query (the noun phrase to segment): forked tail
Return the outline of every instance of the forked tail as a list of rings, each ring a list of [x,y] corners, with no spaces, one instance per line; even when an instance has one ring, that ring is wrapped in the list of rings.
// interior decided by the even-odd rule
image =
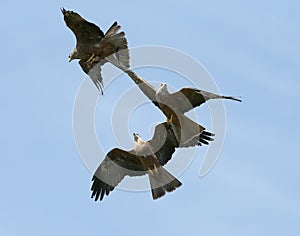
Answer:
[[[182,185],[183,184],[165,169],[162,167],[158,167],[160,168],[155,169],[148,173],[149,177],[152,194],[152,196],[154,200],[159,198],[165,195],[166,192],[171,192]]]
[[[122,68],[126,69],[130,68],[130,60],[128,47],[128,43],[124,32],[117,32],[120,30],[121,26],[116,23],[118,22],[114,22],[114,23],[109,29],[106,33],[102,41],[106,43],[106,44],[110,44],[114,45],[114,54],[108,57],[108,60],[115,65]]]

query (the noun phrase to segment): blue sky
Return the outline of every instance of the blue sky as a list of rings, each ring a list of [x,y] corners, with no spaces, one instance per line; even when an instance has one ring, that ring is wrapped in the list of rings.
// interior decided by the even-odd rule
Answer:
[[[57,1],[39,2],[35,1],[13,2],[3,2],[0,16],[2,85],[0,89],[1,120],[0,127],[1,154],[0,181],[2,189],[0,205],[0,235],[81,235],[85,234],[162,235],[178,234],[202,235],[298,235],[300,214],[299,161],[299,96],[300,29],[299,2],[249,1],[157,1],[145,2],[137,1],[108,3],[101,1]],[[90,199],[90,186],[91,174],[80,159],[74,141],[72,127],[72,115],[75,96],[85,76],[76,62],[68,63],[67,57],[75,44],[74,36],[66,27],[59,9],[62,6],[76,11],[105,30],[116,20],[120,23],[127,36],[130,47],[146,45],[161,45],[175,48],[189,54],[203,64],[214,78],[222,94],[242,95],[243,103],[226,102],[227,124],[226,138],[221,155],[216,165],[209,174],[201,178],[197,175],[206,149],[200,149],[189,167],[179,178],[184,183],[181,188],[157,201],[152,201],[150,192],[130,192],[116,189],[102,202],[95,202]],[[149,125],[164,119],[157,110],[149,105]],[[166,71],[137,70],[146,80],[154,75],[165,77]],[[132,82],[124,76],[121,85],[125,89],[133,86]],[[101,123],[97,123],[98,139],[106,139],[106,132],[101,133]],[[135,126],[131,123],[130,132],[143,132],[144,126]],[[106,152],[116,144],[108,142],[105,147]],[[101,119],[101,109],[96,111],[96,119]],[[209,126],[209,119],[205,118],[202,123]],[[183,85],[174,83],[178,89]],[[107,89],[108,95],[114,91]]]

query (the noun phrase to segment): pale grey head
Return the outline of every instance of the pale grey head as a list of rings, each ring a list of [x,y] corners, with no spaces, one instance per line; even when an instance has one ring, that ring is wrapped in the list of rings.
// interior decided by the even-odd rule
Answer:
[[[138,141],[140,138],[139,134],[135,133],[133,133],[134,138],[134,142],[137,143],[138,143]]]
[[[155,96],[157,101],[159,102],[160,101],[164,101],[165,98],[169,95],[171,94],[168,92],[167,85],[166,83],[162,83],[160,86],[160,87],[156,92]]]
[[[81,59],[79,58],[79,54],[76,47],[69,55],[68,57],[68,61],[70,62],[74,59]]]
[[[133,133],[134,139],[134,150],[138,153],[143,153],[145,151],[145,147],[147,150],[146,146],[147,148],[147,142],[142,139],[139,135],[140,134]]]

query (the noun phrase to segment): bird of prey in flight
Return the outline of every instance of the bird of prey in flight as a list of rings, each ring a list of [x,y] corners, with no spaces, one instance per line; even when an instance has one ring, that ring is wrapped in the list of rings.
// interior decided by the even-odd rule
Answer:
[[[76,48],[69,54],[68,58],[70,62],[74,59],[79,59],[79,63],[84,72],[88,74],[98,89],[103,93],[103,80],[101,74],[101,66],[107,62],[106,58],[109,57],[121,66],[125,68],[129,68],[129,54],[127,42],[124,32],[119,32],[121,26],[115,21],[105,34],[103,32],[98,26],[93,23],[89,22],[83,18],[77,13],[72,11],[66,10],[62,7],[61,11],[64,17],[64,20],[66,24],[76,36]]]
[[[163,196],[167,192],[171,192],[182,185],[180,181],[170,174],[167,170],[162,167],[164,165],[171,159],[172,155],[175,151],[175,148],[179,147],[178,143],[171,126],[166,122],[156,125],[152,139],[148,141],[144,141],[138,134],[134,134],[134,149],[130,151],[126,151],[118,148],[115,148],[108,152],[108,153],[95,172],[92,181],[93,181],[91,189],[92,193],[92,197],[95,201],[103,199],[104,195],[108,195],[122,180],[126,176],[134,177],[135,176],[140,176],[148,174],[153,199],[157,199]]]
[[[184,88],[174,93],[170,94],[167,89],[167,84],[161,84],[161,87],[157,90],[150,84],[131,70],[115,65],[124,71],[138,86],[143,93],[163,112],[167,119],[167,122],[173,126],[173,130],[178,141],[180,147],[185,147],[194,146],[199,138],[200,140],[202,132],[206,132],[207,137],[215,135],[205,131],[204,127],[191,120],[191,119],[184,115],[185,112],[187,112],[211,99],[227,99],[241,102],[241,100],[237,98],[230,96],[223,96],[212,93],[206,91],[193,88]],[[198,142],[198,145],[205,144],[209,144],[204,142]]]

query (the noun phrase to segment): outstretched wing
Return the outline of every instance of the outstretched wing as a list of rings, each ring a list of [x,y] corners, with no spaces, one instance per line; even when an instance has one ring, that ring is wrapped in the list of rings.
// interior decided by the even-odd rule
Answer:
[[[207,101],[211,99],[228,99],[237,101],[241,102],[241,99],[236,98],[231,96],[225,96],[219,95],[202,90],[197,89],[193,88],[184,88],[179,91],[170,95],[172,100],[179,104],[178,110],[183,113],[187,112],[195,107],[199,106]]]
[[[157,103],[155,96],[156,92],[156,91],[154,87],[141,77],[139,76],[134,72],[130,69],[123,71],[128,74],[129,77],[133,80],[135,84],[137,84],[141,91],[152,101],[154,105],[159,107],[158,101]],[[121,67],[120,69],[122,69]]]
[[[175,151],[175,148],[178,147],[178,143],[171,126],[165,122],[159,124],[155,127],[155,131],[153,136],[151,140],[148,141],[150,145],[152,150],[155,154],[157,158],[159,163],[161,166],[165,164],[171,159],[172,155]]]
[[[104,34],[100,28],[96,25],[92,23],[87,21],[83,18],[77,13],[72,11],[66,10],[63,7],[61,10],[64,16],[64,20],[66,24],[72,31],[75,34],[77,42],[77,45],[84,44],[88,44],[93,43],[98,41],[104,37]]]
[[[116,148],[110,151],[97,169],[92,179],[93,183],[91,189],[92,193],[91,197],[97,201],[98,199],[102,200],[104,196],[109,194],[122,180],[126,175],[131,176],[140,176],[145,174],[144,168],[139,158],[131,152],[129,152]]]

